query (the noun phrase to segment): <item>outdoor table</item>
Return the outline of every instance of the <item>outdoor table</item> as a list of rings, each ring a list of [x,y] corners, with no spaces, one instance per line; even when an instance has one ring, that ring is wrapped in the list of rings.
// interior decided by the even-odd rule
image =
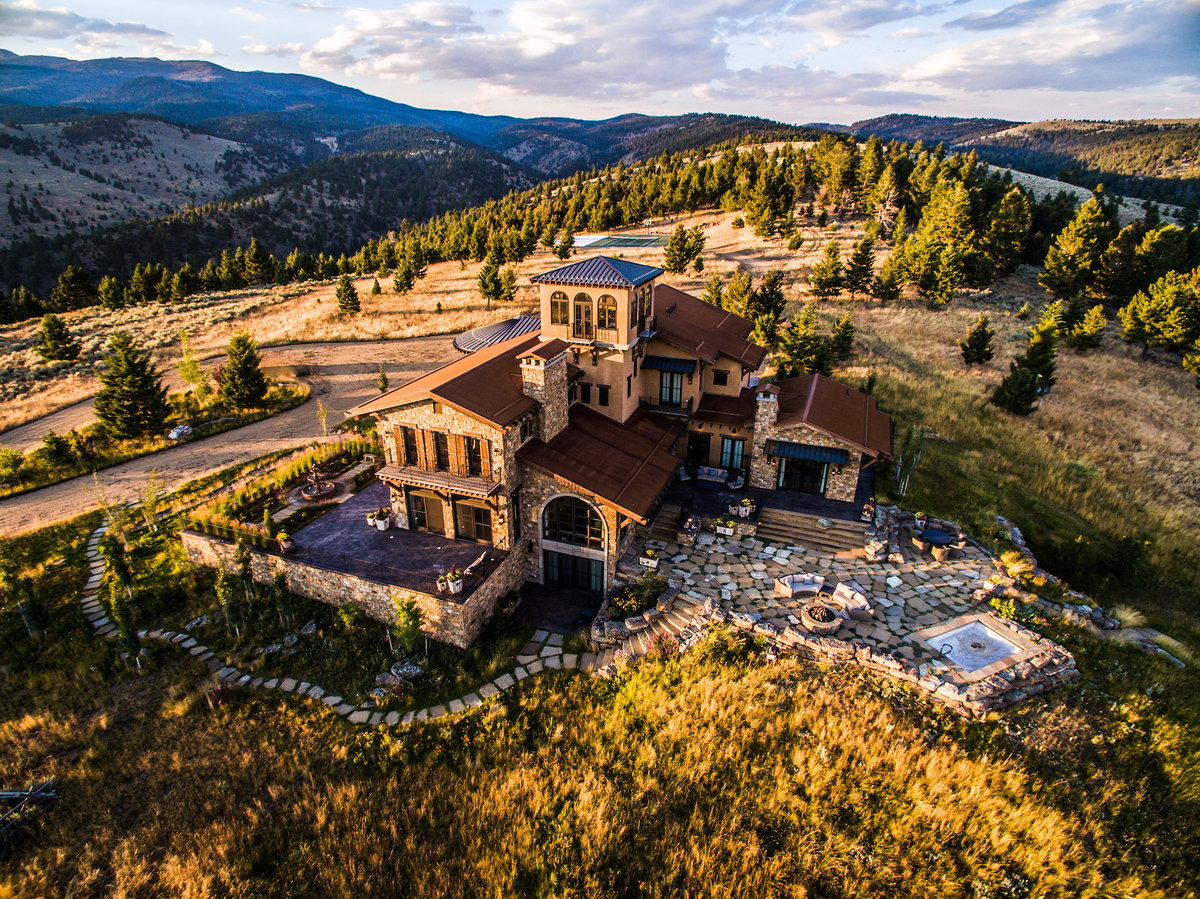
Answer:
[[[949,546],[956,539],[955,535],[938,529],[931,528],[920,531],[920,538],[933,546]]]

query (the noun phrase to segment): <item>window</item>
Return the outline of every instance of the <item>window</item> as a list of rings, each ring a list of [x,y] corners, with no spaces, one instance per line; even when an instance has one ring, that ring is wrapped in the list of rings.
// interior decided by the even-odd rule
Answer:
[[[470,476],[482,476],[483,467],[482,450],[480,438],[468,436],[464,438],[467,473]]]
[[[630,397],[632,393],[632,377],[627,375],[626,382],[626,393],[627,397]]]
[[[407,427],[402,427],[402,440],[403,460],[404,464],[412,466],[418,465],[417,434],[414,429]]]
[[[531,413],[522,418],[520,422],[520,439],[522,443],[535,436],[536,430],[536,413]]]
[[[598,299],[597,316],[597,328],[604,330],[616,330],[617,326],[617,306],[616,299],[610,295],[603,295]]]
[[[583,500],[573,496],[562,496],[553,500],[547,505],[543,515],[543,537],[548,540],[596,549],[604,549],[604,533],[603,520],[595,508]]]
[[[435,457],[435,470],[440,471],[449,471],[449,454],[448,439],[446,434],[442,432],[434,432],[433,434]]]
[[[485,543],[492,543],[492,522],[490,509],[478,506],[459,503],[457,507],[458,521],[458,536],[464,539]]]
[[[660,404],[664,406],[682,406],[682,374],[678,372],[671,372],[661,371],[660,376]]]
[[[727,370],[720,370],[714,369],[712,372],[712,380],[714,386],[727,386],[729,373]]]
[[[744,440],[740,438],[722,437],[720,467],[732,470],[739,470],[743,468],[743,460]]]
[[[598,405],[602,407],[607,407],[609,404],[609,392],[610,388],[606,385],[598,385]]]
[[[593,339],[593,309],[591,297],[585,293],[578,293],[574,300],[574,325],[572,334],[575,338],[589,340]]]
[[[408,502],[411,526],[415,529],[428,530],[428,521],[426,505],[426,498],[418,494],[413,494],[409,496]]]
[[[550,302],[550,323],[553,325],[568,325],[569,308],[568,299],[565,293],[557,291],[551,295]]]
[[[581,397],[581,402],[587,405],[591,405],[592,385],[585,383],[580,385]]]

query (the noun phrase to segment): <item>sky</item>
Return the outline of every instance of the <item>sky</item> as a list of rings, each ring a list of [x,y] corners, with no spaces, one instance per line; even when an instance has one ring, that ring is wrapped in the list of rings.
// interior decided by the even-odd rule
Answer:
[[[524,116],[555,115],[598,119],[626,112],[669,114],[709,111],[755,115],[790,123],[855,121],[893,112],[1019,120],[1200,117],[1200,0],[1015,0],[640,0],[540,0],[337,4],[336,0],[238,0],[237,6],[211,0],[168,3],[133,0],[76,0],[66,7],[51,0],[0,0],[0,46],[16,53],[91,58],[130,56],[208,60],[231,69],[294,72],[313,75],[416,106]]]

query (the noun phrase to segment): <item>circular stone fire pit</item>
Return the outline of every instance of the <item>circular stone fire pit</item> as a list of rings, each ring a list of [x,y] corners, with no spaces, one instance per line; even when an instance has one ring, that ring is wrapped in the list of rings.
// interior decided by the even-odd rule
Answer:
[[[824,636],[830,636],[837,633],[841,625],[841,620],[834,609],[825,603],[818,600],[804,604],[800,610],[801,622],[805,628],[815,635]]]

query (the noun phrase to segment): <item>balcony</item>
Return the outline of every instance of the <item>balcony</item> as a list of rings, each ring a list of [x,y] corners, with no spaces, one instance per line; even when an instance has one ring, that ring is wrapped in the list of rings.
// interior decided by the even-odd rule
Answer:
[[[594,338],[594,329],[590,323],[576,321],[573,326],[571,333],[571,339],[578,341],[586,341],[591,342]]]
[[[640,405],[647,407],[650,411],[679,418],[689,418],[691,414],[693,401],[691,397],[677,403],[665,401],[659,396],[639,396]]]

